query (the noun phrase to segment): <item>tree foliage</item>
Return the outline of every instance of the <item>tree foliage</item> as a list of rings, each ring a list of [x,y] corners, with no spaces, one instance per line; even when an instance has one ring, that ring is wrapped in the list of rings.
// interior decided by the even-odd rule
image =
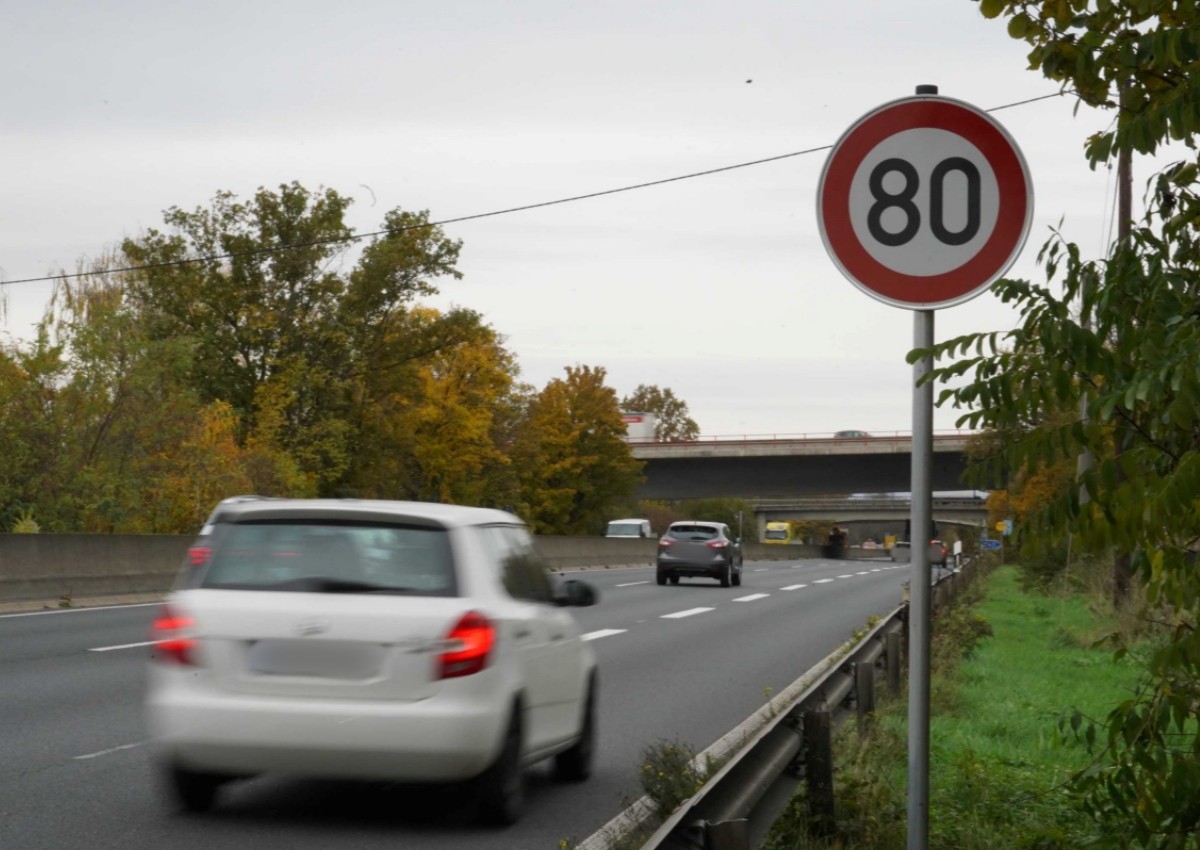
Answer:
[[[622,411],[630,411],[652,413],[656,416],[655,441],[680,441],[695,440],[699,435],[700,429],[696,422],[689,416],[687,403],[676,397],[670,388],[661,389],[655,385],[644,385],[640,384],[633,393],[622,398],[620,403]]]
[[[1007,333],[967,335],[936,346],[934,355],[954,361],[933,371],[930,379],[961,385],[941,392],[940,401],[967,410],[959,424],[1000,433],[995,458],[1006,470],[1069,471],[1085,451],[1096,460],[1074,486],[1043,487],[1022,530],[1047,547],[1070,535],[1077,550],[1133,552],[1132,564],[1151,604],[1150,616],[1165,626],[1166,635],[1145,660],[1145,680],[1135,696],[1118,706],[1098,727],[1076,717],[1072,724],[1086,741],[1103,746],[1103,758],[1076,777],[1075,788],[1114,846],[1196,848],[1200,829],[1200,575],[1195,568],[1200,532],[1200,252],[1193,154],[1150,180],[1145,215],[1106,259],[1086,259],[1076,245],[1054,235],[1038,255],[1047,281],[1003,280],[992,288],[999,299],[1019,309],[1020,325]],[[1198,16],[1193,0],[983,0],[981,10],[987,17],[1008,16],[1009,34],[1031,43],[1030,64],[1090,104],[1118,109],[1115,125],[1089,140],[1086,154],[1096,164],[1122,151],[1152,152],[1173,138],[1191,145],[1200,121]],[[1082,400],[1087,416],[1062,417],[1062,411],[1078,410]],[[1129,652],[1118,635],[1118,657]]]
[[[511,455],[519,473],[522,513],[537,533],[596,534],[604,528],[614,505],[627,503],[641,480],[642,463],[634,459],[624,438],[625,429],[615,391],[604,384],[606,372],[602,367],[577,366],[565,368],[566,378],[552,380],[530,403],[527,418],[515,441]]]
[[[5,527],[29,514],[47,531],[174,532],[194,530],[219,498],[248,490],[273,496],[365,495],[515,506],[518,482],[507,453],[526,416],[528,388],[515,385],[516,363],[498,334],[469,309],[441,312],[417,305],[416,299],[433,293],[438,277],[455,277],[459,245],[429,224],[428,214],[392,211],[353,265],[344,255],[346,199],[331,190],[313,192],[291,183],[245,201],[221,192],[206,209],[166,211],[166,227],[123,241],[118,254],[95,260],[78,281],[61,280],[32,343],[0,345],[0,517]]]

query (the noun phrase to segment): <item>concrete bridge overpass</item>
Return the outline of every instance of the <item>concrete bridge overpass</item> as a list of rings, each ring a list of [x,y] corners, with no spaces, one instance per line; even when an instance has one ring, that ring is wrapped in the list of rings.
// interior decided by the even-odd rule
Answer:
[[[669,500],[720,497],[760,498],[843,493],[880,494],[906,492],[911,489],[911,434],[853,437],[755,437],[698,439],[684,442],[631,442],[633,457],[645,462],[645,481],[636,494],[639,499]],[[962,478],[967,466],[964,453],[971,434],[956,432],[933,436],[932,488],[937,492],[969,489]]]

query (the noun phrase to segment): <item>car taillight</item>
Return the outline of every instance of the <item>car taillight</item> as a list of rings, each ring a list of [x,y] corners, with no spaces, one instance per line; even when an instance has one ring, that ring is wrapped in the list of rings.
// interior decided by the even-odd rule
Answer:
[[[660,548],[666,548],[672,545],[672,543],[675,541],[665,538],[660,539],[658,544]]]
[[[495,643],[495,629],[491,622],[481,613],[472,611],[462,616],[457,623],[445,637],[444,645],[448,648],[438,656],[438,679],[445,679],[471,675],[485,668]]]
[[[187,554],[188,560],[191,566],[198,567],[207,564],[211,557],[212,549],[208,546],[195,545],[190,547]]]
[[[723,549],[727,547],[727,542],[722,540],[712,540],[714,541],[710,541],[705,545],[709,548],[716,549]]]
[[[184,665],[195,665],[193,652],[197,645],[197,641],[186,633],[196,624],[193,618],[180,615],[167,605],[163,605],[152,625],[151,637],[154,642],[152,653],[155,660],[163,662]]]

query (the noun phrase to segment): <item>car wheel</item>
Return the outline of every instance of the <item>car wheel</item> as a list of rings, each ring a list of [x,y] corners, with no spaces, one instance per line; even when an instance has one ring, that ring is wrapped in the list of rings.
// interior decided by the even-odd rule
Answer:
[[[169,786],[175,802],[185,811],[198,813],[211,810],[215,804],[219,787],[224,780],[222,776],[188,770],[177,765],[172,765],[167,768]]]
[[[658,585],[662,586],[667,584],[668,577],[663,571],[659,570],[656,575],[657,583]]]
[[[721,587],[726,588],[730,586],[731,582],[731,566],[727,563],[723,567],[719,577],[720,585]]]
[[[740,564],[737,569],[733,572],[732,577],[732,585],[736,587],[741,586],[742,582],[742,570]]]
[[[680,581],[680,576],[670,576],[670,583],[673,585],[678,585]]]
[[[478,794],[479,808],[479,820],[485,824],[507,826],[513,824],[519,819],[524,802],[524,780],[521,762],[521,705],[514,703],[512,714],[501,751],[496,760],[480,777]]]
[[[555,756],[555,773],[557,780],[579,782],[588,779],[591,775],[595,744],[595,702],[596,680],[594,673],[589,679],[583,707],[583,721],[579,738],[573,746]]]

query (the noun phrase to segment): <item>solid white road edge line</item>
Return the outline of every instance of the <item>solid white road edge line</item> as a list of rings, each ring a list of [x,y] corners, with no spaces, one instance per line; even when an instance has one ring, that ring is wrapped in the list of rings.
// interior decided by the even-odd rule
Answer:
[[[0,614],[0,619],[70,613],[78,613],[109,610],[116,608],[124,608],[156,606],[162,604],[156,601],[151,603],[136,603],[89,607],[71,608]]]

